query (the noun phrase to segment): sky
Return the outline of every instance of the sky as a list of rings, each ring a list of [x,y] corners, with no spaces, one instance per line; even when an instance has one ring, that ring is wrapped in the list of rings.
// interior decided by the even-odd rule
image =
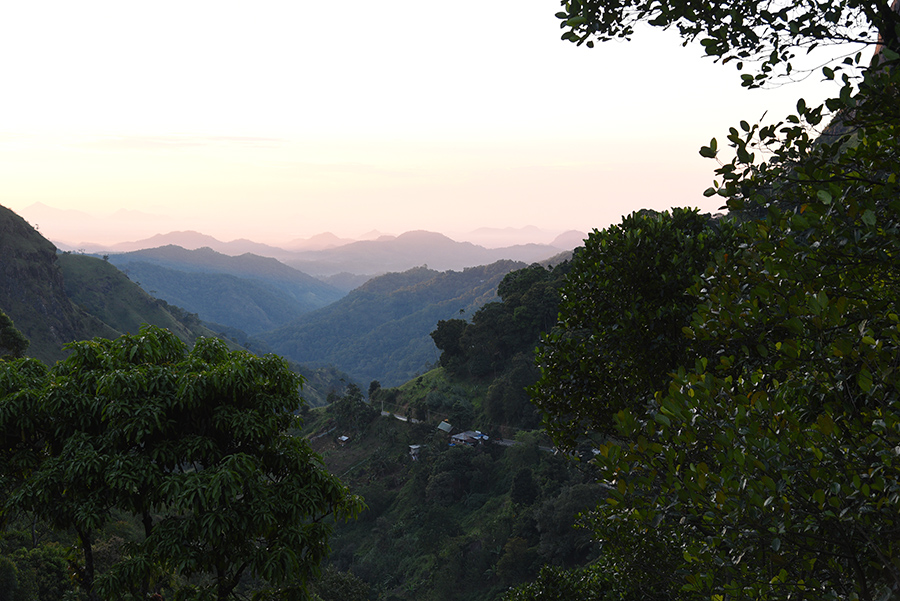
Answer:
[[[458,0],[451,2],[345,0],[339,4],[296,0],[32,1],[4,4],[0,11],[0,204],[35,219],[45,237],[71,243],[128,241],[167,231],[195,230],[226,240],[245,238],[273,244],[326,232],[353,238],[373,230],[392,234],[423,228],[461,237],[475,228],[520,228],[531,225],[549,232],[601,229],[636,209],[692,206],[715,212],[720,203],[701,194],[712,182],[715,162],[700,157],[697,149],[744,119],[754,123],[765,113],[783,119],[801,97],[816,102],[833,90],[818,77],[772,90],[742,90],[737,70],[703,58],[699,45],[684,46],[674,33],[640,29],[631,42],[611,42],[587,49],[560,40],[557,0]],[[64,212],[38,211],[36,203]]]

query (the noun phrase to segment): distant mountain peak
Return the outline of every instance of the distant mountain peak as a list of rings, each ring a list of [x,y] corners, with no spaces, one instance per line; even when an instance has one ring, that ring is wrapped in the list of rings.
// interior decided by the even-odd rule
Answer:
[[[585,240],[589,236],[585,233],[577,230],[569,230],[558,235],[550,244],[551,246],[565,250],[571,250],[583,245]]]
[[[331,232],[324,232],[305,239],[295,239],[284,245],[286,249],[297,251],[306,251],[325,250],[339,247],[356,241],[352,239],[341,238]]]
[[[407,241],[413,240],[420,241],[432,241],[436,240],[447,241],[453,241],[451,238],[441,233],[424,230],[410,230],[396,237],[387,237],[385,238]]]
[[[501,228],[491,227],[482,227],[468,232],[456,235],[454,239],[465,241],[489,248],[500,248],[519,245],[532,244],[551,244],[551,240],[554,238],[555,232],[545,230],[532,225],[521,227],[505,227]]]
[[[211,247],[223,244],[214,237],[191,230],[185,230],[183,231],[174,231],[163,234],[157,234],[145,239],[113,245],[109,250],[118,251],[125,251],[150,248],[155,248],[165,246],[177,246],[187,249],[195,249],[203,247]]]
[[[383,233],[378,230],[371,230],[357,237],[358,240],[376,240],[385,237],[393,238],[393,235]]]

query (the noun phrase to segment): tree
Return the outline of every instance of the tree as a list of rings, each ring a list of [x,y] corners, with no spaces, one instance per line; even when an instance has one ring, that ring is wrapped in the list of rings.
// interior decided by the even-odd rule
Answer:
[[[516,474],[513,479],[510,491],[510,498],[513,503],[526,505],[530,505],[534,503],[540,495],[540,489],[533,477],[533,471],[529,468],[521,468]]]
[[[549,269],[537,264],[507,273],[498,286],[497,292],[503,302],[488,303],[475,313],[470,323],[460,319],[442,320],[431,335],[437,347],[442,351],[440,359],[441,365],[455,376],[477,378],[494,377],[508,369],[517,356],[524,353],[531,354],[541,334],[555,323],[559,301],[558,288],[568,269],[566,262]]]
[[[22,601],[56,601],[77,598],[76,586],[72,581],[68,564],[69,552],[57,543],[47,543],[27,550],[22,547],[9,556],[16,566],[18,573],[17,591]]]
[[[9,496],[39,464],[44,440],[38,425],[42,421],[41,416],[35,409],[47,383],[47,367],[37,359],[24,358],[12,360],[0,360],[0,530],[5,525],[10,514],[15,513],[15,508],[9,506]]]
[[[558,325],[542,339],[536,361],[542,375],[532,390],[532,400],[545,415],[545,425],[557,444],[571,447],[578,437],[589,432],[609,430],[612,414],[626,407],[640,407],[651,401],[655,392],[665,387],[670,371],[689,358],[689,345],[681,334],[698,302],[685,293],[717,252],[728,247],[733,228],[726,222],[715,222],[693,210],[676,209],[669,213],[640,212],[624,218],[621,224],[591,233],[582,248],[578,249],[562,291]]]
[[[510,361],[508,369],[500,376],[493,380],[482,403],[482,411],[491,424],[497,425],[502,424],[513,426],[521,430],[532,430],[540,426],[540,415],[536,408],[530,401],[527,389],[536,382],[539,372],[534,365],[533,357],[520,352]]]
[[[564,10],[556,14],[564,31],[563,38],[580,45],[619,38],[630,39],[638,24],[644,23],[665,29],[676,28],[686,44],[699,39],[707,55],[723,62],[734,62],[739,70],[752,61],[759,64],[757,74],[742,74],[743,86],[758,87],[776,75],[791,75],[794,69],[792,62],[800,50],[805,53],[819,45],[832,44],[884,45],[895,52],[900,52],[900,14],[893,10],[889,0],[842,0],[834,2],[776,3],[758,0],[728,0],[717,2],[703,2],[696,0],[562,0]]]
[[[30,342],[14,325],[11,319],[2,311],[0,311],[0,359],[11,358],[19,358],[24,357]]]
[[[690,535],[684,554],[694,565],[685,581],[695,592],[723,592],[735,598],[887,598],[900,592],[900,519],[900,467],[895,450],[900,444],[900,319],[897,315],[900,285],[895,259],[900,251],[900,203],[896,181],[898,117],[856,130],[854,143],[838,150],[826,144],[813,147],[803,161],[779,169],[771,164],[739,183],[729,201],[736,208],[774,196],[764,220],[748,222],[742,233],[741,251],[720,259],[695,292],[703,299],[687,333],[712,346],[704,360],[682,368],[659,400],[658,410],[617,414],[617,439],[601,447],[597,463],[614,487],[607,504],[597,511],[597,523],[626,522],[645,529],[662,522],[681,525]]]
[[[144,326],[138,335],[72,343],[70,357],[54,366],[42,394],[31,397],[35,426],[46,442],[46,457],[10,495],[10,505],[35,512],[59,528],[72,528],[77,534],[83,558],[78,577],[89,598],[143,598],[165,574],[206,577],[180,590],[180,598],[228,600],[243,576],[252,574],[273,585],[299,590],[326,554],[330,526],[325,517],[353,517],[362,505],[321,463],[305,441],[288,434],[297,424],[299,378],[276,356],[257,357],[244,352],[231,352],[217,339],[201,339],[190,352],[171,332]],[[114,509],[134,514],[144,525],[146,537],[106,574],[95,574],[93,540]],[[4,396],[1,406],[5,409],[12,400]]]
[[[520,537],[513,537],[508,540],[503,548],[503,553],[496,566],[498,576],[504,581],[510,583],[517,583],[527,580],[533,572],[534,565],[537,561],[537,553],[534,549],[529,547],[527,541]]]
[[[701,37],[708,54],[726,61],[761,60],[757,75],[744,75],[745,86],[761,85],[777,72],[790,73],[794,50],[846,39],[883,44],[877,57],[854,79],[845,70],[840,94],[815,108],[799,100],[796,114],[769,127],[742,123],[727,135],[735,156],[716,170],[719,180],[705,194],[722,196],[733,214],[744,220],[734,249],[715,254],[711,268],[691,290],[697,309],[685,330],[696,357],[687,357],[649,403],[626,404],[612,415],[614,426],[593,460],[610,492],[593,513],[593,529],[604,545],[605,574],[617,588],[633,578],[634,548],[609,545],[617,533],[664,534],[681,558],[665,567],[674,585],[667,597],[747,599],[889,599],[900,593],[900,534],[897,448],[900,444],[900,319],[900,279],[896,268],[900,247],[900,197],[897,185],[900,131],[899,3],[875,2],[809,3],[774,9],[771,3],[607,2],[568,3],[564,37],[576,42],[629,36],[637,22],[678,27],[686,42]],[[825,79],[834,79],[837,71],[864,65],[859,55],[822,68]],[[580,380],[578,370],[562,369],[555,378]],[[715,139],[700,154],[714,159],[719,154]],[[562,403],[550,411],[567,418],[569,408]],[[834,119],[823,135],[816,131],[832,113]]]
[[[379,415],[379,410],[364,400],[361,390],[356,384],[350,382],[341,398],[335,392],[328,395],[329,404],[327,408],[327,413],[334,416],[337,426],[341,428],[349,428],[355,431],[361,431]]]
[[[608,586],[600,572],[594,569],[568,570],[550,566],[543,566],[540,571],[535,581],[510,590],[503,598],[506,601],[582,601],[586,599],[600,600],[616,598],[608,593]]]
[[[857,94],[832,99],[826,106],[842,110],[842,131],[817,140],[809,129],[822,122],[822,110],[798,102],[798,113],[777,126],[758,129],[745,124],[728,137],[739,153],[717,170],[724,183],[712,192],[724,197],[733,213],[744,218],[733,249],[713,255],[713,263],[690,290],[697,309],[683,330],[692,342],[693,354],[672,365],[672,374],[649,403],[624,404],[611,416],[614,427],[593,460],[610,492],[593,513],[593,527],[609,561],[605,573],[618,584],[632,579],[633,549],[609,547],[615,533],[665,534],[683,560],[668,569],[678,576],[670,596],[741,599],[888,599],[900,594],[900,467],[896,450],[900,445],[900,273],[900,196],[897,183],[900,131],[898,56],[885,50],[879,66],[864,73]],[[561,362],[554,378],[579,380],[581,373]],[[753,151],[765,147],[770,160],[754,164]],[[590,287],[569,288],[573,295],[588,296]],[[549,409],[567,417],[568,406]]]
[[[465,320],[460,319],[438,320],[437,327],[430,335],[434,342],[436,347],[441,351],[440,362],[441,366],[451,369],[458,369],[465,359],[465,353],[461,343],[461,338],[468,324]]]
[[[18,601],[24,597],[19,585],[18,569],[12,561],[4,557],[0,556],[0,601]]]
[[[327,566],[314,586],[315,594],[323,601],[365,601],[369,598],[370,586],[351,572],[342,572],[331,566]]]

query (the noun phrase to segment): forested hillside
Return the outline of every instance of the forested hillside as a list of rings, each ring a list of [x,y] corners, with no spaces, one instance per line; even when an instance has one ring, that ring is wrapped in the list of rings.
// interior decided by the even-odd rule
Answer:
[[[62,253],[56,256],[63,275],[66,294],[75,305],[99,319],[119,333],[137,333],[141,326],[148,323],[169,329],[183,340],[190,341],[201,335],[215,335],[202,326],[197,316],[182,309],[150,296],[113,265],[106,261],[91,256],[68,253]]]
[[[429,335],[439,320],[472,313],[487,302],[495,299],[497,286],[508,272],[524,265],[502,260],[491,265],[466,269],[460,272],[439,272],[423,267],[400,273],[392,273],[373,279],[333,304],[302,316],[290,324],[257,336],[276,352],[300,363],[314,365],[334,365],[362,383],[378,380],[387,386],[399,384],[427,370],[438,361],[438,353]]]
[[[590,468],[556,453],[547,437],[536,430],[540,418],[528,402],[525,387],[534,383],[539,375],[530,365],[532,352],[547,321],[553,323],[558,303],[557,289],[568,270],[568,263],[549,269],[535,265],[508,273],[499,284],[500,301],[486,304],[468,321],[457,319],[441,322],[439,329],[460,333],[452,339],[433,333],[444,348],[441,366],[393,389],[371,384],[368,404],[358,389],[333,397],[330,406],[311,412],[304,430],[331,469],[367,499],[367,508],[357,521],[336,527],[330,563],[338,573],[351,573],[369,588],[369,596],[354,599],[415,600],[494,599],[511,586],[531,580],[544,563],[571,569],[595,558],[598,550],[588,531],[575,528],[578,513],[591,508],[606,486],[592,478]],[[451,436],[472,428],[488,434],[489,440],[473,446],[452,442]],[[453,425],[449,433],[435,428],[442,420]],[[483,360],[485,369],[469,370]],[[410,445],[418,445],[413,459]],[[379,417],[380,408],[389,414]]]
[[[143,323],[168,328],[185,342],[191,342],[201,336],[213,337],[218,334],[201,324],[196,315],[151,297],[111,264],[96,258],[68,253],[58,253],[54,246],[17,215],[0,206],[0,253],[4,258],[0,266],[0,307],[30,342],[28,354],[50,364],[68,355],[61,347],[70,342],[98,337],[113,338],[123,333],[136,333]]]
[[[494,388],[492,381],[518,369],[514,358],[536,342],[539,328],[555,307],[549,291],[561,280],[566,265],[549,270],[537,265],[507,273],[510,264],[487,271],[473,270],[478,282],[500,272],[500,302],[489,303],[473,314],[472,335],[474,341],[517,323],[492,354],[490,374],[472,375],[462,369],[450,377],[441,367],[397,388],[371,387],[371,404],[365,403],[357,386],[329,394],[330,406],[307,413],[309,431],[328,432],[312,440],[313,447],[324,453],[331,471],[352,483],[353,492],[366,494],[368,507],[359,522],[337,525],[329,567],[310,588],[324,600],[336,590],[352,590],[365,595],[400,599],[491,598],[511,584],[528,580],[536,566],[547,561],[566,566],[580,565],[597,551],[586,535],[570,528],[576,512],[589,506],[590,499],[602,488],[540,446],[538,433],[520,436],[518,445],[450,450],[446,433],[435,433],[434,421],[449,418],[460,428],[475,427],[512,435],[520,425],[484,412],[495,404],[503,405],[505,387]],[[27,525],[17,514],[0,537],[0,576],[28,599],[47,599],[76,594],[76,585],[65,577],[64,554],[54,542],[85,548],[85,538],[75,534],[58,534],[40,522],[28,538]],[[68,254],[62,260],[79,290],[78,299],[124,327],[136,316],[107,303],[106,293],[126,295],[137,288],[105,260]],[[121,343],[134,346],[139,355],[115,353],[120,342],[84,346],[68,365],[80,365],[96,352],[90,377],[100,377],[106,364],[104,358],[136,362],[121,366],[119,378],[144,377],[143,360],[165,364],[171,338],[161,347],[148,341],[158,334],[143,333]],[[122,574],[118,565],[129,552],[125,543],[141,541],[145,536],[136,520],[122,519],[108,523],[91,537],[97,582],[111,582]],[[367,293],[390,296],[394,291],[426,287],[414,296],[432,301],[442,298],[461,274],[437,274],[423,269],[374,280]],[[420,415],[429,422],[420,425],[380,416],[374,407],[383,404],[392,411]],[[236,590],[248,595],[261,585],[254,578],[242,578]],[[156,590],[186,587],[188,580],[153,581]],[[419,458],[412,462],[407,443],[424,445]],[[338,435],[349,435],[353,442],[341,448],[333,442]],[[3,386],[23,386],[25,381],[5,379]],[[536,425],[535,414],[515,417]],[[448,553],[462,553],[457,561],[447,562]],[[403,534],[392,524],[407,523]],[[193,369],[198,363],[197,357],[184,365]],[[525,403],[520,395],[515,402],[520,409]],[[465,585],[450,583],[466,577]]]
[[[62,344],[99,335],[116,335],[115,330],[72,304],[66,294],[62,273],[59,267],[55,247],[20,217],[5,207],[0,207],[0,307],[13,321],[18,329],[30,340],[29,355],[50,363],[64,356]]]
[[[544,449],[539,433],[522,433],[514,445],[448,446],[449,435],[435,430],[434,424],[413,425],[391,417],[377,418],[360,428],[338,428],[352,439],[341,447],[330,435],[312,442],[330,468],[366,499],[367,507],[358,520],[336,527],[329,563],[340,571],[349,571],[370,586],[371,599],[395,600],[495,600],[507,587],[531,580],[544,563],[566,567],[579,566],[596,557],[597,548],[587,531],[574,528],[578,513],[591,508],[604,489],[573,463]],[[420,445],[418,459],[411,459],[409,445]],[[441,389],[439,381],[428,378],[429,382]]]
[[[240,329],[249,334],[270,330],[285,324],[305,313],[324,306],[342,297],[344,292],[271,258],[248,254],[232,257],[205,248],[189,251],[173,245],[159,248],[109,255],[109,260],[152,295],[197,314],[204,321]]]

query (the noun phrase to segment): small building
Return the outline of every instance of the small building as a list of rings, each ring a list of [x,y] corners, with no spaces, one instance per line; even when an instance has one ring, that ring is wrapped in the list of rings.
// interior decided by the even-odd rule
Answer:
[[[481,432],[479,431],[466,431],[461,433],[451,436],[450,445],[455,446],[462,445],[473,446],[484,443],[489,441],[489,437]]]
[[[411,458],[416,462],[419,458],[421,447],[421,445],[409,445],[409,453]]]
[[[341,435],[337,440],[338,444],[341,446],[345,446],[350,439],[347,435]]]
[[[449,433],[452,429],[452,425],[444,419],[437,427],[439,431],[440,430],[444,432]]]

